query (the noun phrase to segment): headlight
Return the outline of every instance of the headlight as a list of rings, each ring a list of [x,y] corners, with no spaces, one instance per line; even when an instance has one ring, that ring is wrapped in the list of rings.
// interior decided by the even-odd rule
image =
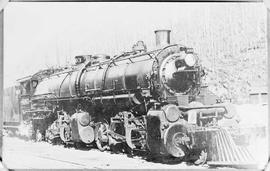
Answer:
[[[195,56],[191,54],[187,54],[184,60],[185,60],[186,65],[190,66],[190,67],[195,65],[196,64],[196,60]]]

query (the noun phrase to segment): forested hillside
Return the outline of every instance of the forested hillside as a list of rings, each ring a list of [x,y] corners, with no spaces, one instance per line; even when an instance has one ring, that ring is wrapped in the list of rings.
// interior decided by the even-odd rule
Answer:
[[[252,87],[257,86],[267,86],[267,66],[266,33],[266,19],[264,11],[252,10],[253,6],[248,4],[244,6],[237,4],[229,6],[225,5],[223,7],[219,6],[215,8],[204,9],[203,16],[198,16],[203,13],[197,13],[198,17],[192,13],[192,19],[189,21],[184,20],[177,23],[175,27],[180,28],[174,33],[176,38],[189,46],[194,47],[200,58],[207,72],[204,82],[209,85],[209,89],[218,95],[236,100],[246,98]]]

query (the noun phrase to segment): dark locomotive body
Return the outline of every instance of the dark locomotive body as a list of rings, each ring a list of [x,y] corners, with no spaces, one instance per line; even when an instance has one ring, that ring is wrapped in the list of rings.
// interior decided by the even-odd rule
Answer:
[[[125,144],[128,150],[141,150],[148,151],[153,155],[162,155],[176,157],[182,159],[195,151],[201,152],[208,149],[205,133],[217,127],[222,127],[224,121],[229,121],[229,126],[236,124],[233,113],[224,105],[214,105],[215,98],[211,101],[205,99],[212,99],[202,92],[201,78],[204,74],[198,58],[191,48],[176,44],[169,46],[169,30],[156,31],[157,41],[160,47],[156,50],[147,52],[144,46],[140,47],[141,41],[134,50],[111,58],[107,55],[77,56],[77,64],[66,69],[42,71],[27,79],[19,80],[21,87],[27,88],[28,94],[21,91],[20,104],[22,118],[32,123],[33,127],[33,137],[37,140],[45,139],[51,141],[58,139],[65,143],[86,144],[95,143],[100,150],[107,150],[119,144]]]

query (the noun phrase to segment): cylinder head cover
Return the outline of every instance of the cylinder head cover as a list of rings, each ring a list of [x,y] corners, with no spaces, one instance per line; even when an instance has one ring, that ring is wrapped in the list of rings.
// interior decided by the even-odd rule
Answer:
[[[166,119],[170,122],[175,122],[180,118],[181,114],[180,110],[176,107],[178,106],[172,105],[168,105],[163,108],[163,109],[165,113]]]
[[[87,126],[90,122],[91,119],[89,113],[87,112],[79,112],[81,113],[77,113],[77,117],[79,121],[79,123],[83,126]]]
[[[90,126],[85,126],[87,127],[83,127],[79,129],[79,131],[80,139],[85,143],[89,143],[93,142],[95,138],[94,133],[94,129]]]

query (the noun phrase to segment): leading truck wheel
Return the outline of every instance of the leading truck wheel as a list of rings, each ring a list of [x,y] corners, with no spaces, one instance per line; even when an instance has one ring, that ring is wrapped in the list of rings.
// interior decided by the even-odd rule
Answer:
[[[165,134],[164,139],[165,137],[165,146],[167,150],[168,153],[174,157],[178,158],[181,160],[182,160],[187,156],[189,155],[189,151],[188,146],[189,137],[187,136],[187,132],[186,128],[182,125],[174,125],[170,127]]]
[[[102,151],[109,150],[109,138],[107,134],[108,128],[109,127],[108,124],[104,123],[99,124],[96,128],[96,134],[95,138],[96,144],[99,150]]]

